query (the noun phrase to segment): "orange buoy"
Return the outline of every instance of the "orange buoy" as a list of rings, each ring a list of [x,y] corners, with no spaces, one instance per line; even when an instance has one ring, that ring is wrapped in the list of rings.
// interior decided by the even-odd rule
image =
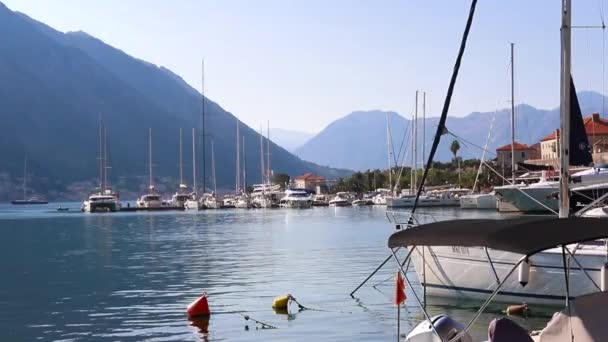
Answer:
[[[189,305],[188,304],[187,310],[187,314],[189,318],[193,317],[206,316],[210,316],[210,311],[207,297],[206,293],[200,297]]]

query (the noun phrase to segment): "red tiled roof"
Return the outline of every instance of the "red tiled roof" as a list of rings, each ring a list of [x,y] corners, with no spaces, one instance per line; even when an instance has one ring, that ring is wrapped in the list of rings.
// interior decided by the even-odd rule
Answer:
[[[315,180],[320,181],[324,181],[325,179],[324,177],[320,176],[311,173],[307,173],[300,176],[296,177],[296,180],[300,180],[311,181]]]
[[[520,144],[522,143],[515,142],[514,145],[514,150],[520,151],[523,150],[534,150],[534,148],[525,144]],[[511,151],[511,144],[510,144],[503,146],[496,149],[498,151]]]
[[[555,130],[553,132],[546,136],[540,139],[541,143],[543,141],[555,140],[556,138],[559,134],[559,129]]]
[[[595,113],[590,116],[584,118],[584,122],[585,130],[588,135],[608,135],[608,120],[601,118],[598,113]]]
[[[591,136],[598,135],[608,135],[608,120],[601,118],[598,113],[593,113],[593,114],[584,118],[583,121],[586,133]],[[555,140],[559,133],[559,128],[550,134],[544,137],[539,141]]]

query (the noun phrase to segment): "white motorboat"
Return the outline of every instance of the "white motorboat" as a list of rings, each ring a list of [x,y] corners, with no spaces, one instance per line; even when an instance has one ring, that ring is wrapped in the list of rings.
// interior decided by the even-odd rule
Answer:
[[[311,208],[313,201],[312,195],[308,194],[305,190],[301,189],[286,189],[285,192],[285,196],[280,201],[280,207],[289,208],[293,208],[302,209]]]
[[[497,199],[494,193],[493,192],[487,193],[471,194],[463,195],[459,197],[460,208],[465,209],[497,209]]]
[[[347,195],[346,193],[342,192],[338,192],[335,197],[334,197],[329,201],[329,205],[338,207],[343,206],[350,206],[352,203],[348,200]]]

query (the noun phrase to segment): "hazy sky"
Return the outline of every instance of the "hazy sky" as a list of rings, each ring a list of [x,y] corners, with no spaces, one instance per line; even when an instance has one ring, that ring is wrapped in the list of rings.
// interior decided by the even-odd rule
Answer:
[[[330,0],[257,0],[227,0],[207,1],[185,0],[0,0],[13,10],[21,11],[62,31],[83,30],[134,56],[170,68],[198,90],[201,85],[201,57],[206,59],[206,95],[255,129],[270,119],[271,126],[313,132],[319,131],[330,122],[355,110],[384,109],[408,115],[413,111],[415,89],[427,90],[427,113],[439,115],[470,5],[469,0]],[[480,0],[449,115],[463,116],[472,111],[490,111],[509,106],[509,42],[515,42],[516,100],[543,108],[555,108],[559,101],[559,48],[560,0]],[[573,71],[578,90],[603,90],[602,29],[577,29],[573,35]],[[573,25],[600,25],[605,0],[573,1]]]

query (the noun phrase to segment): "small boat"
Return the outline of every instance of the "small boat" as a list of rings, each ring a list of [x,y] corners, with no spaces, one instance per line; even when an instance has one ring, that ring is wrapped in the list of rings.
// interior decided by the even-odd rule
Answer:
[[[57,211],[62,212],[68,211],[71,209],[67,207],[61,207],[61,206],[57,208]]]

